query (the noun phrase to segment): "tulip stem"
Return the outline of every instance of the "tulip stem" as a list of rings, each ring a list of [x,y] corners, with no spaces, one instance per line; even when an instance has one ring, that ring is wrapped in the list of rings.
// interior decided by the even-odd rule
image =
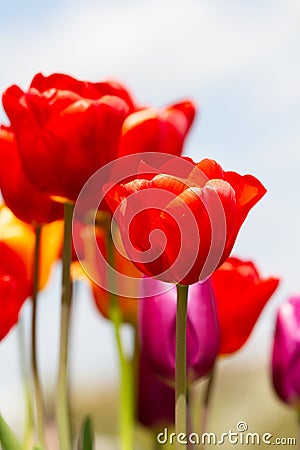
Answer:
[[[297,413],[297,417],[298,431],[298,435],[299,441],[300,443],[300,410],[298,407]],[[298,443],[298,448],[300,448],[300,444]]]
[[[158,435],[158,431],[156,429],[153,433],[153,450],[161,450],[163,449],[163,445],[159,443],[158,438],[157,440]]]
[[[175,384],[175,430],[177,439],[181,433],[186,434],[187,430],[187,399],[186,376],[186,328],[187,314],[188,292],[188,286],[177,284],[177,300],[176,323],[176,361]],[[187,445],[182,443],[177,443],[178,448],[181,449],[187,448]],[[181,440],[185,440],[185,438],[181,434]]]
[[[72,221],[74,205],[66,202],[64,205],[64,230],[62,280],[61,315],[59,366],[58,370],[57,389],[57,401],[56,408],[58,431],[59,436],[60,450],[71,450],[71,430],[69,404],[67,380],[68,351],[69,337],[70,319],[72,299],[72,290],[70,270],[72,250]]]
[[[109,312],[109,316],[113,324],[114,328],[119,360],[120,372],[120,430],[121,450],[133,450],[133,439],[134,417],[134,404],[133,381],[133,368],[131,362],[126,358],[122,344],[120,329],[122,322],[122,313],[120,309],[117,297],[115,293],[115,277],[112,269],[110,270],[109,275],[110,307]],[[110,229],[107,233],[108,261],[111,268],[115,267],[113,244],[112,235],[111,237]]]
[[[201,434],[205,433],[207,430],[207,426],[209,415],[210,406],[212,393],[213,391],[214,384],[216,371],[217,366],[216,368],[217,363],[215,363],[209,374],[205,391],[204,396],[203,406],[202,413]]]
[[[22,316],[19,320],[17,329],[18,331],[18,346],[19,352],[21,373],[24,390],[24,397],[26,410],[25,421],[25,429],[23,442],[23,446],[24,450],[31,450],[32,446],[34,426],[33,413],[33,407],[31,399],[30,390],[30,384],[28,370],[26,350],[25,341],[24,326]]]
[[[130,363],[125,356],[122,345],[120,331],[120,327],[121,323],[119,314],[111,308],[111,318],[114,324],[117,345],[119,358],[121,383],[120,390],[121,388],[120,409],[120,426],[121,448],[123,450],[133,450],[133,400],[132,377],[132,373]]]
[[[31,353],[31,360],[33,380],[35,399],[36,419],[38,438],[43,449],[46,449],[45,429],[44,410],[44,403],[42,390],[38,367],[37,356],[37,322],[38,302],[39,280],[40,245],[41,241],[41,232],[42,230],[41,225],[35,225],[35,237],[34,258],[33,281],[32,310],[31,339],[32,352]]]

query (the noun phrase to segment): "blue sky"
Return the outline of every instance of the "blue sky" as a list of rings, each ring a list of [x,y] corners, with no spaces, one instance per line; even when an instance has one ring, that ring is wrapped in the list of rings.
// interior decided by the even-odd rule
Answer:
[[[299,229],[300,215],[299,211],[300,197],[299,180],[300,158],[300,56],[300,5],[298,0],[266,0],[230,2],[223,0],[201,0],[79,1],[15,1],[1,5],[0,16],[0,91],[14,83],[26,88],[35,73],[41,71],[45,73],[61,71],[83,79],[98,80],[108,77],[120,79],[129,87],[140,102],[159,106],[187,97],[194,98],[201,109],[187,144],[185,152],[197,160],[210,156],[219,161],[225,169],[255,174],[265,185],[269,193],[251,213],[240,234],[234,250],[235,254],[256,260],[264,275],[277,274],[283,277],[281,287],[270,306],[265,311],[263,325],[259,325],[248,348],[254,351],[259,347],[266,356],[272,330],[275,306],[290,294],[300,292],[299,277],[300,248]],[[79,346],[78,361],[73,360],[75,377],[78,382],[87,378],[95,361],[95,356],[84,351],[89,342],[99,342],[98,361],[95,366],[103,370],[99,362],[103,357],[107,363],[104,377],[116,367],[113,348],[110,344],[110,327],[96,317],[86,293],[75,303],[86,319],[80,322],[74,338]],[[15,390],[16,382],[17,359],[12,359],[17,334],[13,331],[0,346],[0,356],[4,383],[0,383],[0,400],[8,407],[6,400],[8,385]],[[53,299],[53,290],[58,283],[57,279],[53,286],[43,298],[42,319],[49,318],[47,326],[41,326],[42,352],[56,345],[57,331],[53,325],[57,319],[58,308]],[[42,357],[44,375],[50,378],[55,372],[55,352],[47,350],[47,358]],[[5,121],[5,115],[1,109],[0,120]]]

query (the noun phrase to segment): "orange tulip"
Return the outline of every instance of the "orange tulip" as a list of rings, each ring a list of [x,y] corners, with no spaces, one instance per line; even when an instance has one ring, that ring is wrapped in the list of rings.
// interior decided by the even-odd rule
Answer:
[[[82,244],[78,247],[79,252],[77,256],[81,261],[83,272],[91,283],[93,295],[96,306],[104,317],[109,318],[110,314],[110,309],[111,295],[109,291],[109,282],[107,270],[104,265],[103,259],[99,257],[99,251],[107,261],[108,249],[108,244],[106,230],[101,227],[96,227],[95,231],[96,239],[96,243],[94,240],[94,227],[81,225],[77,223],[72,231],[78,234],[76,241]],[[113,265],[117,272],[114,282],[120,290],[130,293],[135,297],[138,297],[139,281],[141,273],[132,263],[119,253],[115,247],[113,247]],[[118,295],[116,296],[122,315],[123,322],[136,323],[137,319],[137,310],[138,304],[137,299]],[[78,278],[82,274],[82,270],[78,270],[78,262],[73,265],[73,275]],[[123,280],[118,276],[118,272],[131,278]]]
[[[14,251],[21,259],[24,263],[27,273],[27,277],[32,280],[33,278],[33,264],[35,240],[35,232],[34,227],[21,221],[14,216],[10,209],[3,205],[0,208],[0,242],[4,243]],[[41,247],[40,252],[41,256],[40,263],[40,278],[39,289],[44,288],[48,280],[51,268],[53,264],[59,257],[62,242],[63,232],[63,221],[56,221],[42,227],[41,240]]]

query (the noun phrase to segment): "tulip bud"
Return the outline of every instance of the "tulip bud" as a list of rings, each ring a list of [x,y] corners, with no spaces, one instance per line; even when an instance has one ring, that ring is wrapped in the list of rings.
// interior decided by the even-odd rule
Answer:
[[[292,406],[299,407],[300,403],[300,296],[291,298],[280,306],[277,315],[276,326],[274,338],[272,357],[272,369],[273,385],[278,396],[286,403]]]

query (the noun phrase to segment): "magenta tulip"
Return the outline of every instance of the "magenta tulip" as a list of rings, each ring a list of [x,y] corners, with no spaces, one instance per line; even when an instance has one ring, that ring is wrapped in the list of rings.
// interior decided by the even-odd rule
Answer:
[[[161,293],[163,284],[159,281],[146,279],[143,283],[144,289],[140,302],[139,323],[140,336],[142,351],[149,364],[159,377],[173,384],[175,379],[175,353],[176,331],[176,287],[165,284],[166,288],[162,294],[155,293],[159,288]],[[212,368],[219,349],[219,328],[216,315],[214,299],[211,283],[208,281],[191,285],[189,289],[187,320],[187,378],[189,382],[208,374]]]
[[[175,421],[175,393],[174,389],[166,384],[158,378],[149,365],[148,361],[142,352],[139,361],[139,374],[138,381],[137,404],[137,417],[140,423],[149,428],[159,428],[173,425]]]
[[[290,298],[287,302],[283,303],[279,308],[277,316],[275,333],[273,346],[272,363],[272,372],[274,388],[279,397],[286,403],[299,408],[300,402],[300,296]]]

